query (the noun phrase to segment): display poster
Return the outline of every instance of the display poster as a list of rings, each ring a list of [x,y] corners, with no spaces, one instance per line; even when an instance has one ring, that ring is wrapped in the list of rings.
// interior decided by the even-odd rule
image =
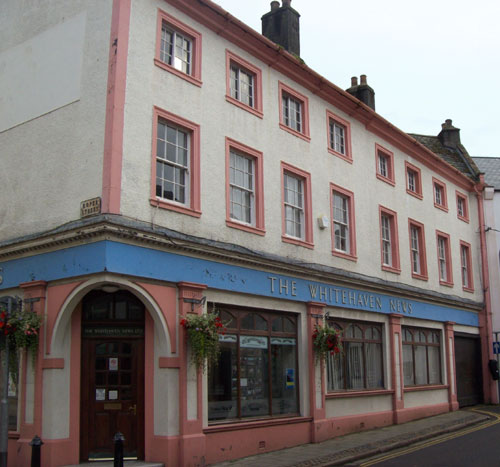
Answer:
[[[294,376],[295,370],[292,368],[287,368],[286,371],[286,387],[289,388],[293,388],[295,385],[295,374]]]
[[[109,359],[109,371],[117,371],[118,369],[118,358],[116,357],[112,357],[110,358]]]

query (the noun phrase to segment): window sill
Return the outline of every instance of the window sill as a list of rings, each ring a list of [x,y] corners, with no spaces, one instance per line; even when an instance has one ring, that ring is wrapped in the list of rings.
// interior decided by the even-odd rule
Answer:
[[[250,113],[262,119],[263,117],[263,113],[261,109],[258,109],[245,104],[238,100],[230,96],[226,95],[226,101]]]
[[[328,393],[324,396],[328,399],[342,398],[355,397],[375,396],[382,395],[390,395],[394,394],[394,390],[390,389],[391,390],[385,389],[375,389],[371,390],[367,389],[365,390],[348,390]]]
[[[376,176],[378,179],[392,186],[395,186],[395,180],[394,180],[390,178],[385,177],[378,173],[377,172]]]
[[[355,262],[357,262],[357,258],[358,259],[356,255],[353,255],[336,250],[332,250],[332,255],[338,257],[349,260]]]
[[[155,207],[163,209],[171,210],[176,212],[192,216],[197,218],[201,217],[201,211],[169,202],[161,199],[155,198],[150,198],[150,204]]]
[[[445,212],[448,212],[448,207],[444,205],[439,205],[441,204],[434,203],[434,205],[436,208],[441,210]]]
[[[280,122],[280,124],[279,125],[282,130],[286,131],[291,134],[304,140],[308,142],[310,142],[311,138],[307,134],[299,132],[291,128]]]
[[[243,421],[239,420],[225,423],[217,422],[203,429],[203,434],[208,434],[221,432],[241,430],[266,427],[269,426],[275,426],[299,423],[304,423],[312,421],[312,417],[302,417],[295,415],[288,417],[260,419],[259,420]]]
[[[463,291],[470,293],[474,293],[474,288],[467,287],[463,287]]]
[[[307,248],[312,249],[314,248],[314,244],[310,242],[296,238],[287,236],[286,235],[282,235],[282,241],[286,243],[288,243]]]
[[[352,157],[349,155],[340,153],[336,151],[329,147],[328,148],[328,152],[333,155],[351,164],[353,163]]]
[[[428,276],[426,275],[424,275],[412,273],[412,278],[424,281],[428,281]]]
[[[155,65],[193,84],[199,87],[203,86],[200,77],[193,75],[189,75],[167,64],[156,58],[154,60]]]
[[[257,227],[231,220],[226,220],[226,225],[231,228],[233,228],[255,234],[259,235],[264,236],[266,232],[264,228]]]
[[[423,195],[420,193],[410,190],[407,187],[407,190],[406,190],[408,194],[416,198],[421,200],[423,199]]]
[[[395,274],[401,274],[401,270],[399,267],[395,267],[386,265],[382,265],[381,267],[383,271],[389,272]]]
[[[457,214],[457,218],[462,221],[466,223],[469,223],[469,218],[467,217],[462,216],[458,215]]]
[[[8,431],[8,439],[12,439],[16,440],[20,438],[20,433],[17,431]]]
[[[405,386],[404,388],[404,392],[415,392],[422,391],[435,390],[448,389],[449,385],[439,384],[433,384],[435,385],[430,385],[410,386]]]
[[[455,285],[453,284],[455,283],[451,282],[440,281],[442,280],[439,281],[440,285],[452,288]]]

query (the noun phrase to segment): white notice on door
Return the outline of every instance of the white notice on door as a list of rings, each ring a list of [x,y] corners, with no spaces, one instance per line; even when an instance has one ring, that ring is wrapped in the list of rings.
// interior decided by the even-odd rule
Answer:
[[[105,400],[106,396],[106,389],[98,388],[96,388],[96,401],[101,401]]]
[[[118,358],[114,357],[110,358],[109,359],[109,371],[117,371],[118,369]]]

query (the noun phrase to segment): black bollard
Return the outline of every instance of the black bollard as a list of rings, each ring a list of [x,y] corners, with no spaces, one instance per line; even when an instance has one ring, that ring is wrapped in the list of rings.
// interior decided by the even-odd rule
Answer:
[[[32,448],[31,463],[31,467],[41,467],[41,447],[44,443],[38,435],[36,435],[29,444]]]
[[[113,467],[123,467],[123,446],[125,439],[122,433],[121,432],[117,432],[114,436],[114,462]]]

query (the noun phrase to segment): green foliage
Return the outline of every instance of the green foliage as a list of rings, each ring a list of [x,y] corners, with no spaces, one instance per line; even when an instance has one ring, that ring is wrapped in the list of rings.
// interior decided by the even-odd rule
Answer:
[[[224,334],[226,329],[217,313],[208,313],[203,315],[189,314],[179,322],[186,330],[188,340],[191,350],[191,359],[198,369],[205,371],[207,362],[216,364],[220,354],[219,337],[219,333]]]
[[[0,311],[0,332],[4,334],[10,350],[17,351],[21,349],[25,349],[35,354],[38,347],[39,332],[41,324],[41,318],[36,312],[28,311],[21,309],[12,311],[9,318],[7,320],[7,311],[4,309]]]
[[[324,361],[329,354],[333,355],[342,352],[341,332],[325,323],[323,326],[316,325],[312,335],[314,351],[318,360]]]

